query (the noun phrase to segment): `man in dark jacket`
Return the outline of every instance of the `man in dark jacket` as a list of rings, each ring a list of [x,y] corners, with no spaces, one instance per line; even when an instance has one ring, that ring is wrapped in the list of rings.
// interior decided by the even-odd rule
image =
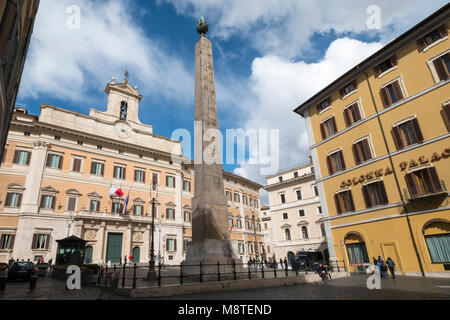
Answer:
[[[395,279],[395,264],[393,260],[389,257],[388,258],[386,262],[387,265],[391,274],[393,279]]]

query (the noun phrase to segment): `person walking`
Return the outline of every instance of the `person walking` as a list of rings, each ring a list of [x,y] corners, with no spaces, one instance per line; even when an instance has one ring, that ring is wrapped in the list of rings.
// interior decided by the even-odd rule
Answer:
[[[284,268],[283,261],[280,257],[280,268],[283,269]]]
[[[395,279],[395,264],[393,260],[389,257],[388,258],[386,262],[393,279]]]

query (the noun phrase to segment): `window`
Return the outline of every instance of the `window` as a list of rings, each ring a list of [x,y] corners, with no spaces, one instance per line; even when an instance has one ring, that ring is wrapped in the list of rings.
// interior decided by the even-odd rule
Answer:
[[[443,107],[443,111],[442,113],[444,121],[445,122],[449,132],[450,130],[450,100],[445,103],[444,103]]]
[[[5,207],[15,208],[19,208],[21,205],[22,198],[22,194],[18,193],[7,193],[6,199],[5,202]]]
[[[248,205],[248,203],[247,196],[245,195],[243,195],[243,203],[244,205]]]
[[[369,263],[369,260],[367,252],[365,243],[355,243],[353,244],[346,244],[350,265],[360,265],[365,263]]]
[[[158,185],[159,185],[158,180],[158,173],[152,173],[152,182],[151,180],[152,186],[154,182],[155,184]]]
[[[166,176],[166,186],[170,188],[175,188],[175,177],[171,176]]]
[[[316,197],[320,196],[319,195],[319,191],[317,186],[314,186],[314,192]]]
[[[255,207],[258,208],[259,208],[259,200],[255,199],[254,202]]]
[[[121,102],[120,113],[120,120],[125,121],[127,120],[127,110],[128,106],[127,102],[123,101]]]
[[[117,214],[121,214],[123,211],[123,204],[119,202],[113,202],[112,204],[112,208],[111,212]]]
[[[245,226],[246,230],[249,230],[249,222],[247,219],[245,222]]]
[[[388,107],[405,98],[405,97],[401,88],[401,85],[399,80],[397,80],[393,82],[382,88],[381,89],[380,93],[384,107]]]
[[[167,208],[166,211],[166,219],[169,220],[175,220],[175,210],[172,208]]]
[[[367,208],[369,208],[382,205],[387,204],[389,203],[384,184],[382,181],[377,182],[373,183],[363,186],[362,190],[364,198],[366,205]]]
[[[321,206],[317,207],[318,216],[319,215],[323,214],[322,213],[322,207]]]
[[[343,98],[349,94],[353,92],[357,89],[357,83],[358,82],[354,81],[353,82],[347,85],[341,89],[340,90],[340,94],[342,98]]]
[[[335,194],[335,201],[338,215],[339,214],[340,214],[353,211],[355,210],[354,203],[352,195],[352,193],[349,189],[349,191],[346,191]]]
[[[43,195],[41,198],[41,203],[40,208],[43,209],[50,209],[54,210],[55,208],[55,203],[56,201],[55,196],[49,195]]]
[[[46,166],[53,169],[61,169],[62,167],[63,157],[59,155],[53,154],[49,154],[47,158],[47,162]]]
[[[242,229],[242,223],[240,219],[237,219],[236,223],[237,227],[237,229]]]
[[[135,169],[135,173],[134,178],[135,182],[141,183],[145,183],[145,179],[146,173],[144,170],[140,169]]]
[[[191,182],[188,180],[184,180],[183,183],[183,190],[187,192],[190,192],[191,190]]]
[[[360,110],[359,103],[357,102],[348,107],[344,110],[344,117],[347,127],[348,127],[362,119],[361,111]]]
[[[73,197],[70,197],[68,198],[67,211],[76,211],[76,208],[77,198]]]
[[[80,173],[81,171],[82,160],[80,159],[75,158],[73,159],[72,168],[72,172]]]
[[[26,151],[16,150],[14,155],[13,162],[14,164],[25,165],[29,165],[30,163],[31,157],[31,153]]]
[[[279,182],[283,182],[283,177],[281,177],[283,176],[279,177]]]
[[[424,140],[417,118],[407,121],[393,127],[393,134],[394,140],[398,149],[401,149],[407,146],[420,142]]]
[[[407,185],[411,198],[417,197],[423,195],[436,193],[444,191],[443,189],[435,167],[432,167],[416,171],[415,171],[406,175],[405,177]]]
[[[323,223],[320,225],[321,233],[322,237],[326,237],[326,233],[324,224]]]
[[[288,220],[288,213],[283,213],[283,220]]]
[[[294,172],[294,178],[298,178],[298,172]]]
[[[291,236],[290,229],[285,229],[285,240],[289,241],[290,239],[291,241]]]
[[[443,24],[443,25],[429,33],[422,38],[418,40],[417,39],[418,50],[419,52],[423,51],[426,47],[441,39],[448,35],[448,32],[445,24]]]
[[[248,245],[248,252],[249,254],[253,254],[253,247],[252,243],[249,242]]]
[[[104,176],[104,169],[105,165],[104,163],[96,162],[92,162],[91,165],[91,172],[89,172],[93,175],[102,176]]]
[[[301,190],[296,190],[297,201],[298,200],[302,200],[302,194]]]
[[[345,170],[346,168],[343,156],[343,154],[342,150],[340,150],[328,156],[327,157],[327,163],[330,176],[331,175],[337,172]]]
[[[240,203],[240,194],[238,193],[234,193],[234,202],[236,203]]]
[[[447,53],[442,56],[437,58],[438,59],[433,60],[433,64],[436,72],[439,79],[439,81],[444,81],[448,79],[450,75],[450,53]]]
[[[98,150],[102,150],[102,146],[100,145],[98,145],[97,148]]]
[[[366,138],[354,144],[353,145],[353,151],[355,159],[355,163],[358,164],[369,160],[373,158],[372,153],[370,147],[368,138]]]
[[[226,197],[228,201],[232,201],[232,196],[231,191],[228,191],[227,189],[226,193]]]
[[[59,136],[55,136],[54,139],[58,141],[62,140],[61,139],[61,137]]]
[[[446,233],[448,234],[444,234],[425,236],[425,239],[432,262],[433,263],[450,263],[450,250],[447,248],[450,248],[450,233]]]
[[[114,166],[114,178],[117,179],[125,180],[126,174],[126,168],[121,166]]]
[[[261,224],[259,223],[258,222],[257,227],[258,231],[261,232]]]
[[[50,235],[48,234],[34,234],[33,238],[32,247],[33,250],[45,250],[49,249],[50,241]]]
[[[229,227],[232,228],[233,228],[234,224],[233,223],[233,219],[231,216],[228,221],[229,223]]]
[[[79,140],[78,142],[77,140],[77,144],[81,146],[83,146],[83,141]]]
[[[280,195],[281,203],[286,203],[286,199],[285,194],[282,194]]]
[[[91,212],[100,212],[100,201],[96,200],[90,200],[90,204],[89,209]]]
[[[29,132],[24,132],[24,136],[30,137],[31,135],[31,133]]]
[[[319,113],[324,110],[330,107],[331,105],[331,100],[332,99],[328,98],[317,105],[317,109]]]
[[[266,223],[264,223],[264,229],[267,230],[268,228],[268,224]]]
[[[242,243],[238,243],[238,250],[240,254],[244,254],[244,244]]]
[[[337,133],[337,127],[336,122],[334,116],[320,124],[320,127],[322,138],[325,139]]]
[[[142,216],[143,214],[143,206],[141,205],[134,205],[134,210],[133,210],[135,215],[138,216]]]
[[[119,150],[118,153],[122,155],[124,154],[124,151],[123,150]]]
[[[304,225],[301,229],[302,237],[303,239],[307,239],[309,238],[308,231],[307,227],[305,226]]]
[[[187,223],[191,223],[191,213],[189,211],[185,211],[184,214],[184,222]]]
[[[167,239],[166,241],[166,245],[167,251],[171,252],[175,252],[177,249],[177,243],[176,239]]]
[[[144,157],[142,156],[144,155],[140,154],[137,156],[141,159]]]
[[[304,217],[305,216],[305,212],[302,208],[302,210],[299,210],[299,217]]]
[[[16,235],[10,234],[2,234],[0,240],[0,250],[12,250],[14,246],[15,236]]]
[[[380,74],[381,74],[397,65],[397,60],[395,55],[390,58],[384,61],[378,65],[374,68],[374,72],[376,77],[380,76]]]

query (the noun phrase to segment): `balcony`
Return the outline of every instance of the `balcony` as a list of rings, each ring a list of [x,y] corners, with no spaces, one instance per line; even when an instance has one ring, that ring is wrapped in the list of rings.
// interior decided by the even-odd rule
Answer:
[[[430,187],[429,186],[428,191],[419,191],[417,194],[413,195],[406,189],[403,189],[404,197],[408,202],[413,203],[419,202],[425,200],[444,199],[448,196],[448,192],[444,181],[442,179],[440,182],[440,188],[436,188]]]

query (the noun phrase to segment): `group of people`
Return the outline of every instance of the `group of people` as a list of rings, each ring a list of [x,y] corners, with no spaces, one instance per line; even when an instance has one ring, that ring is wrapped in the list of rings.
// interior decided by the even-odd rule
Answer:
[[[321,263],[315,265],[315,272],[321,277],[324,282],[326,282],[329,280],[331,280],[331,275],[330,271],[326,268],[326,266]]]
[[[395,264],[393,260],[392,260],[389,256],[385,262],[381,256],[379,256],[377,260],[374,256],[373,259],[373,263],[380,273],[382,278],[388,278],[388,270],[389,270],[393,279],[395,279]]]
[[[25,260],[24,259],[20,260],[21,259],[14,260],[16,259],[12,258],[8,261],[8,265],[11,266],[16,262],[25,262]],[[33,262],[36,264],[42,264],[44,263],[44,259],[38,259],[40,260]],[[48,262],[48,263],[51,267],[52,263],[52,259],[51,258]],[[26,262],[32,262],[29,258]]]

